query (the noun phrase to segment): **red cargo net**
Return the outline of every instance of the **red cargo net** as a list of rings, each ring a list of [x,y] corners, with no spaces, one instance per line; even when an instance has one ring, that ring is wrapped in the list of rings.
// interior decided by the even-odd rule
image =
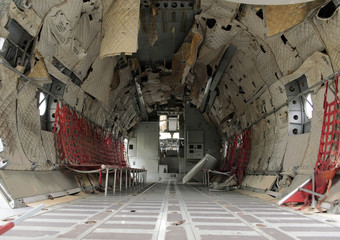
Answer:
[[[337,98],[338,88],[338,74],[335,81],[335,100],[329,103],[327,100],[328,86],[328,80],[326,83],[326,88],[324,96],[324,114],[320,142],[318,157],[317,162],[315,168],[315,172],[318,173],[340,167],[339,157],[340,135],[340,102]]]
[[[321,133],[319,149],[317,160],[314,173],[315,179],[315,192],[322,194],[326,191],[325,197],[319,203],[317,207],[319,209],[321,204],[327,197],[330,188],[332,184],[332,180],[337,171],[340,166],[339,157],[340,137],[340,102],[337,97],[338,89],[338,75],[335,76],[335,100],[329,103],[327,100],[328,86],[328,80],[326,83],[326,88],[324,96],[324,113]],[[298,203],[304,203],[304,206],[299,209],[303,209],[311,204],[312,200],[312,195],[304,191],[298,191],[285,200],[282,204],[295,202]],[[311,191],[313,188],[312,182],[310,180],[303,188]]]
[[[240,135],[234,134],[229,141],[227,152],[222,170],[227,172],[231,171],[231,176],[235,174],[237,175],[238,184],[241,184],[243,179],[245,170],[248,160],[249,156],[250,144],[251,132],[251,128],[246,128]],[[236,163],[235,167],[233,169],[233,165]]]
[[[75,112],[71,110],[64,104],[60,109],[58,102],[55,114],[54,133],[55,134],[59,157],[62,164],[80,168],[96,168],[102,165],[108,165],[111,167],[118,167],[122,168],[127,166],[124,142],[116,138],[111,134],[105,131],[101,127],[89,122],[84,118],[80,116]]]

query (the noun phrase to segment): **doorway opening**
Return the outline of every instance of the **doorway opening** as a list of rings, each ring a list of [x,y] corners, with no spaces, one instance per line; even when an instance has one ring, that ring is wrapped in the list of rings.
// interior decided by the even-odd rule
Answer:
[[[181,141],[180,137],[179,128],[179,115],[159,115],[159,126],[160,132],[159,131],[160,156],[160,169],[165,173],[179,173],[179,162]]]

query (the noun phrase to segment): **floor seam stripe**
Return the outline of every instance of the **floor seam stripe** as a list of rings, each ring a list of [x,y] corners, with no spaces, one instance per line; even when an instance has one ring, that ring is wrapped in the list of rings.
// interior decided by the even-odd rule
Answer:
[[[269,235],[260,229],[256,227],[255,227],[247,221],[225,207],[221,204],[217,202],[214,202],[221,207],[226,211],[245,224],[250,227],[255,231],[264,237],[265,237],[270,240],[276,240],[276,238],[274,238]],[[208,198],[212,199],[212,197],[205,193],[204,193],[195,187],[191,186],[194,189],[203,195],[207,196]]]
[[[154,187],[158,182],[155,183],[146,189],[146,190],[139,194],[129,201],[122,206],[111,214],[105,218],[103,220],[99,221],[87,230],[85,231],[80,235],[76,238],[75,239],[75,240],[79,240],[82,239],[99,227],[101,225],[106,222],[106,221],[114,216],[122,210],[131,203],[137,200],[138,199],[145,193]],[[59,235],[61,234],[58,234],[55,238]]]
[[[183,198],[179,189],[176,183],[175,186],[176,192],[178,192],[178,198],[180,206],[181,212],[183,212],[185,215],[185,219],[189,225],[191,232],[189,231],[188,227],[186,227],[184,228],[187,234],[188,240],[195,239],[200,239],[200,235],[196,233],[195,228],[194,230],[194,226],[192,223],[190,215],[187,210],[187,207],[185,206]]]
[[[154,234],[153,235],[152,240],[163,239],[165,239],[167,223],[168,202],[170,185],[170,182],[168,182],[165,193],[163,199],[163,210],[161,213],[161,215],[156,224],[156,230]]]

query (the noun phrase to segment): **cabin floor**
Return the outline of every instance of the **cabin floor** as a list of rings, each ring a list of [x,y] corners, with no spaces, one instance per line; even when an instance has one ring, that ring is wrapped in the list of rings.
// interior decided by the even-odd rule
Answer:
[[[46,208],[36,215],[19,224],[0,237],[7,240],[22,239],[120,239],[128,240],[132,239],[145,240],[168,239],[183,240],[200,239],[204,240],[235,239],[239,240],[246,239],[258,240],[263,239],[298,239],[305,240],[321,239],[325,240],[340,239],[340,221],[332,220],[313,214],[305,212],[298,212],[293,209],[279,207],[272,203],[237,192],[209,192],[206,187],[188,184],[184,185],[173,182],[166,183],[156,183],[142,192],[134,193],[130,190],[113,195],[89,195],[84,198]]]

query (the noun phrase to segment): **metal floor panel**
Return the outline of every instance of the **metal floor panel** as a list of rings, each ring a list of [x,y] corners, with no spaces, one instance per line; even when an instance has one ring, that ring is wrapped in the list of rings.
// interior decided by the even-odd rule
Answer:
[[[237,240],[248,239],[270,239],[289,240],[294,239],[307,240],[320,239],[327,240],[340,239],[340,228],[338,222],[328,222],[324,219],[317,219],[313,216],[294,211],[290,209],[282,208],[262,200],[235,192],[208,192],[205,188],[195,187],[191,185],[180,185],[173,182],[158,183],[139,194],[129,192],[106,196],[100,195],[90,196],[84,199],[78,199],[68,204],[64,204],[41,212],[37,215],[26,220],[0,237],[0,240],[56,239],[61,240],[79,239],[96,240],[103,239],[174,240],[206,240],[233,239]]]

